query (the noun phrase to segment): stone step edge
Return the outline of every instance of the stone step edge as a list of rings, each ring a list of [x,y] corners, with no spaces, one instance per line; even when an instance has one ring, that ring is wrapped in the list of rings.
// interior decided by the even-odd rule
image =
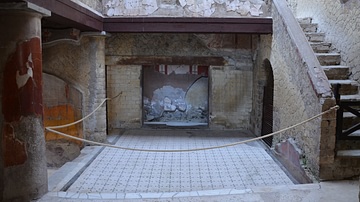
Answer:
[[[355,94],[353,95],[341,95],[340,100],[347,101],[352,101],[357,102],[355,101],[360,101],[360,95]]]
[[[84,199],[105,199],[109,200],[114,199],[163,199],[170,198],[193,197],[215,196],[228,195],[241,195],[246,194],[269,193],[273,193],[286,191],[297,190],[320,190],[321,188],[320,183],[314,183],[312,184],[304,184],[286,185],[268,186],[264,186],[254,187],[242,189],[228,189],[208,190],[204,190],[185,192],[173,192],[151,193],[89,193],[62,192],[50,192],[46,195],[49,196],[63,198],[75,199],[79,198]]]
[[[350,69],[350,67],[349,66],[339,65],[322,65],[324,66],[320,66],[324,69]]]
[[[338,151],[337,152],[337,157],[350,157],[355,158],[353,157],[360,158],[360,150],[340,150]]]
[[[339,80],[333,80],[329,79],[329,83],[332,84],[336,84],[349,85],[358,86],[358,83],[355,81],[349,79]]]
[[[342,56],[338,53],[315,53],[316,56]]]

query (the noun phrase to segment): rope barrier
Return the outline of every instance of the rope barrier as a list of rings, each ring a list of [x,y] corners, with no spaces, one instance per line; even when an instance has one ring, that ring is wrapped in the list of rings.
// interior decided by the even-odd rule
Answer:
[[[246,140],[223,145],[201,148],[186,149],[166,150],[161,150],[143,149],[124,147],[103,143],[97,142],[76,137],[66,134],[52,129],[57,129],[66,127],[71,126],[83,121],[84,120],[89,117],[99,109],[107,100],[111,100],[116,98],[117,97],[123,93],[119,93],[118,95],[112,98],[107,98],[103,100],[95,110],[83,118],[77,121],[65,125],[45,127],[45,129],[49,131],[60,135],[66,137],[84,142],[96,145],[103,146],[120,149],[133,151],[150,152],[189,152],[216,149],[227,147],[234,146],[241,144],[247,143],[265,138],[270,137],[291,129],[311,121],[317,118],[334,110],[340,109],[338,105],[334,106],[327,110],[321,113],[301,122],[292,126],[283,129],[266,135]]]

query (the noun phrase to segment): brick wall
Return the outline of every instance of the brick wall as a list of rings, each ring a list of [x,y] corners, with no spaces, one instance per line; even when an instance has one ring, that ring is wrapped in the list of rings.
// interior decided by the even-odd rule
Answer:
[[[47,73],[55,76],[63,80],[77,88],[83,95],[82,111],[84,116],[91,113],[101,102],[105,97],[105,41],[103,36],[98,36],[94,35],[81,37],[80,41],[61,40],[43,45],[43,71]],[[88,139],[98,141],[104,141],[106,138],[106,111],[104,106],[92,116],[83,122],[84,130],[84,136]]]
[[[209,124],[211,128],[246,129],[250,129],[250,115],[252,104],[252,84],[253,54],[252,45],[253,43],[251,35],[217,34],[203,34],[199,35],[191,34],[114,34],[106,40],[106,53],[107,57],[106,62],[108,66],[108,95],[113,95],[122,90],[125,94],[121,95],[120,101],[115,105],[108,106],[109,126],[112,128],[127,128],[140,127],[142,116],[141,111],[142,105],[141,84],[141,65],[137,66],[127,64],[118,65],[122,63],[132,63],[126,60],[129,56],[136,57],[131,61],[138,64],[141,60],[144,64],[148,64],[145,58],[157,58],[150,61],[160,65],[164,61],[160,58],[167,57],[173,58],[180,57],[220,57],[224,59],[224,66],[218,66],[209,63],[210,69],[209,73],[210,85],[210,91],[209,110],[211,119]]]
[[[309,66],[311,62],[308,57],[304,57],[308,52],[311,53],[311,49],[306,53],[300,52],[305,48],[297,42],[298,36],[294,37],[293,33],[288,33],[293,25],[287,24],[289,17],[280,15],[273,4],[273,29],[272,43],[267,35],[260,38],[257,62],[256,68],[262,68],[261,64],[267,59],[270,61],[274,77],[274,98],[273,131],[277,131],[284,128],[294,125],[324,111],[335,103],[330,95],[326,95],[327,91],[322,94],[319,91],[320,87],[318,82],[314,82],[313,78],[320,78],[312,76],[313,72],[310,71]],[[323,117],[323,119],[316,119],[303,125],[274,136],[273,146],[289,138],[293,138],[295,143],[303,153],[301,161],[303,166],[314,175],[318,177],[320,174],[320,165],[324,160],[331,161],[334,154],[333,152],[329,154],[319,151],[325,148],[324,144],[328,147],[326,151],[334,150],[334,128],[333,119],[335,115],[333,112],[329,117]],[[263,76],[263,70],[259,69],[255,71],[255,79],[258,83],[254,85],[257,89],[255,99],[260,99]],[[260,112],[254,112],[254,123],[259,120],[259,116]],[[260,127],[255,126],[255,130],[259,130]],[[255,100],[255,104],[261,103]],[[271,43],[271,51],[269,47]]]
[[[210,67],[211,87],[211,109],[210,113],[211,121],[211,126],[214,128],[235,128],[250,129],[250,113],[252,109],[252,71],[244,71],[237,69],[233,66],[227,66],[223,67]]]
[[[141,66],[129,65],[118,65],[116,66],[108,66],[107,69],[107,87],[108,97],[113,97],[120,93],[122,94],[117,98],[113,100],[108,103],[108,129],[110,130],[114,128],[137,128],[141,126],[142,95],[140,83],[141,75]]]

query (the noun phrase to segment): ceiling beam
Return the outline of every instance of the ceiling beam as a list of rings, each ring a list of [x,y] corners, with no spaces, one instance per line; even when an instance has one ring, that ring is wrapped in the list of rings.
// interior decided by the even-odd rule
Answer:
[[[100,16],[85,8],[69,0],[27,0],[27,1],[49,10],[52,12],[52,16],[48,18],[44,18],[43,25],[44,28],[58,28],[62,29],[71,28],[75,28],[84,31],[101,31],[121,33],[221,33],[266,34],[272,34],[272,18],[242,17],[244,18],[224,18],[202,17],[117,17],[111,18]]]
[[[103,31],[103,17],[98,15],[87,9],[69,0],[27,0],[27,1],[35,4],[46,9],[50,10],[52,13],[51,17],[44,19],[46,22],[45,24],[51,28],[51,23],[55,23],[57,27],[58,26],[62,26],[66,28],[75,28],[79,29],[83,31]]]
[[[110,32],[133,33],[232,33],[255,34],[268,34],[272,33],[272,18],[197,18],[171,17],[135,17],[133,18],[123,17],[121,18],[104,18],[104,31]]]

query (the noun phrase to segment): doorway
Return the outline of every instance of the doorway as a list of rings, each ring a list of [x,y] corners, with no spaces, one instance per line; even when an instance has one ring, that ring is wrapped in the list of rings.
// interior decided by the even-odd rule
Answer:
[[[272,68],[270,62],[267,60],[265,60],[264,65],[266,78],[265,82],[263,98],[263,105],[262,124],[261,135],[263,136],[269,134],[273,132],[273,107],[274,87],[274,80]],[[273,138],[271,135],[271,137],[263,138],[262,140],[270,147],[272,146],[272,142]]]

